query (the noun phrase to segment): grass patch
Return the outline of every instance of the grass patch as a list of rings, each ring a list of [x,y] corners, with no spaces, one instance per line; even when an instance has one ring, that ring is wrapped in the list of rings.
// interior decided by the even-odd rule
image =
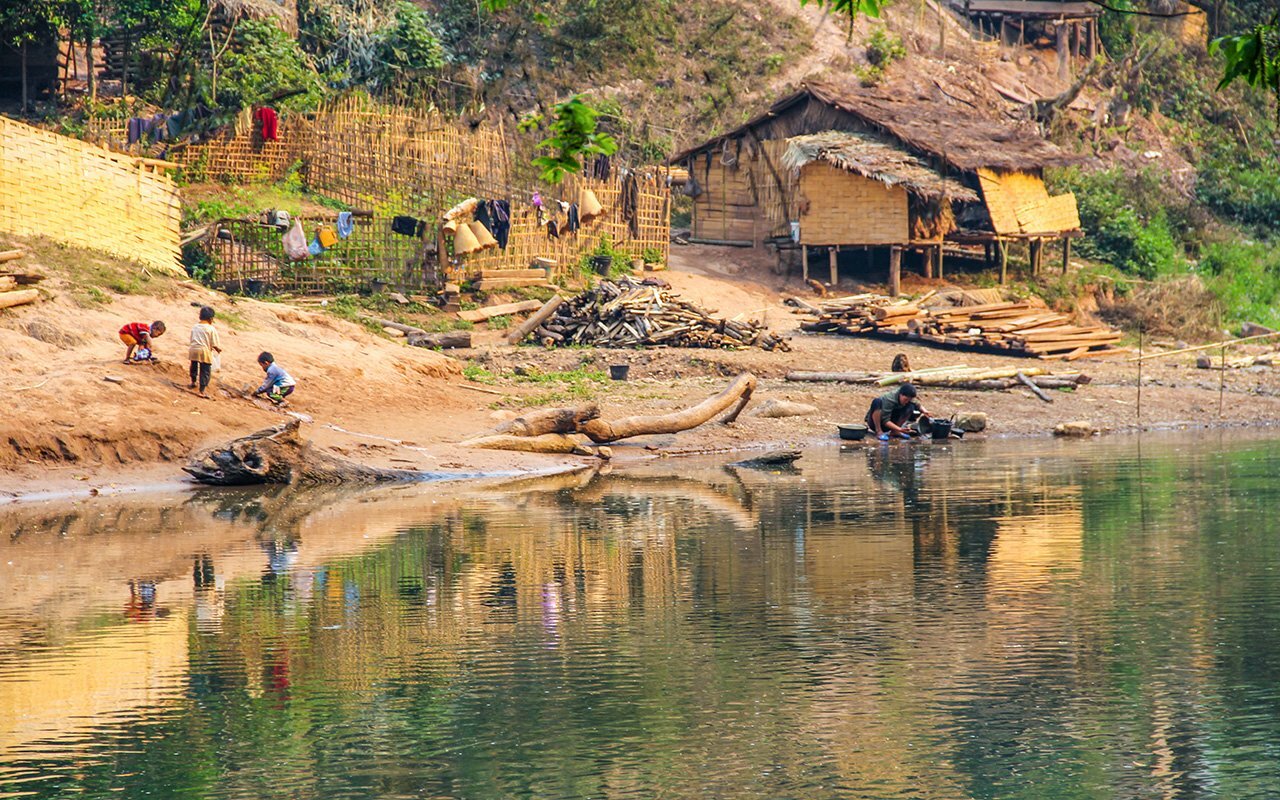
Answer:
[[[239,311],[228,309],[217,309],[215,319],[222,322],[231,329],[241,331],[248,330],[252,327],[248,321]]]
[[[487,384],[495,384],[497,379],[495,375],[486,368],[477,364],[472,363],[466,365],[463,369],[463,377],[467,380],[478,383]]]

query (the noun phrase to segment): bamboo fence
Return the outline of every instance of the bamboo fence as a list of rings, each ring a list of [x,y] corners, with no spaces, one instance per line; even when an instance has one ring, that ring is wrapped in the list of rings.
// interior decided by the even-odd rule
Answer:
[[[181,207],[179,191],[161,163],[120,154],[0,116],[0,230],[17,235],[41,235],[62,242],[96,249],[165,271],[181,273],[179,250]]]
[[[383,281],[400,288],[419,289],[444,279],[457,280],[494,270],[528,268],[536,258],[554,261],[551,278],[575,270],[584,255],[594,252],[607,235],[612,247],[639,259],[646,251],[665,261],[669,254],[670,200],[665,171],[638,172],[633,221],[624,217],[620,174],[606,181],[573,176],[554,189],[514,175],[517,145],[502,129],[472,128],[430,112],[379,104],[364,98],[348,98],[327,107],[308,118],[281,120],[279,143],[261,143],[253,130],[169,151],[172,158],[207,180],[278,181],[291,166],[300,162],[306,186],[313,191],[374,215],[367,245],[324,253],[324,267],[276,269],[277,250],[253,251],[257,235],[227,223],[236,247],[209,239],[206,245],[215,261],[214,282],[225,284],[270,278],[276,288],[289,291],[328,291],[334,283]],[[446,257],[443,272],[433,252],[441,214],[468,197],[509,200],[511,207],[511,228],[507,247],[488,250],[458,260]],[[531,202],[534,192],[541,192],[547,218],[557,220],[562,231],[567,220],[558,202],[575,203],[581,190],[592,189],[606,213],[575,231],[551,238]],[[428,223],[423,242],[380,231],[397,215],[415,216]]]

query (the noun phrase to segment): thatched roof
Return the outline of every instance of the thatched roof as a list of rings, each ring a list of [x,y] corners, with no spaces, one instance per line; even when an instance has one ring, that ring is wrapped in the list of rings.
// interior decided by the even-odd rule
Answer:
[[[955,179],[944,177],[919,158],[881,138],[869,134],[840,131],[828,131],[822,133],[792,137],[781,161],[787,169],[796,170],[811,162],[820,161],[891,186],[901,186],[908,191],[928,199],[945,198],[958,201],[974,202],[979,200],[978,194]]]
[[[278,21],[287,32],[296,24],[296,5],[294,0],[211,0],[211,6],[214,11],[223,14],[229,21],[241,17],[248,19]]]
[[[906,96],[863,87],[852,83],[806,82],[799,91],[777,102],[765,112],[741,126],[674,156],[672,162],[681,162],[696,154],[742,137],[748,132],[815,102],[843,115],[848,124],[888,135],[919,155],[934,157],[961,171],[972,172],[983,167],[1000,170],[1032,170],[1078,163],[1081,159],[1046,140],[1030,125],[1017,125],[980,116],[970,108],[928,96]],[[835,127],[825,119],[822,130]],[[818,130],[792,130],[792,135]]]

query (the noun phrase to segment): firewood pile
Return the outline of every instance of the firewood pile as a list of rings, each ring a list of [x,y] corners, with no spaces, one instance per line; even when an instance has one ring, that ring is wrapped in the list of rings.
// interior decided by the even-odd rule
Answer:
[[[1009,354],[1072,361],[1077,359],[1128,352],[1115,346],[1121,338],[1120,332],[1104,326],[1071,324],[1069,316],[1023,301],[1000,302],[966,306],[925,307],[920,303],[874,294],[860,294],[846,297],[823,299],[815,304],[791,297],[788,302],[810,318],[799,326],[804,331],[907,339],[949,348],[1005,351]]]
[[[755,346],[769,351],[790,349],[785,340],[751,320],[721,319],[712,316],[713,312],[680,298],[655,281],[638,282],[625,278],[616,282],[602,281],[595,287],[559,305],[554,314],[533,331],[534,337],[547,346],[582,344],[609,347],[660,346],[698,348],[743,348]]]
[[[0,251],[0,309],[22,305],[36,301],[39,297],[39,291],[28,287],[43,280],[43,275],[21,272],[8,268],[7,264],[21,258],[24,251],[16,250]]]

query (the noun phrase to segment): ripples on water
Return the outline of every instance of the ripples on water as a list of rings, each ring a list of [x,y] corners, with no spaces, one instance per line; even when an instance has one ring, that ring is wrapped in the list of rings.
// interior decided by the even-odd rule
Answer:
[[[538,479],[503,492],[471,487],[412,487],[361,495],[214,492],[3,509],[0,548],[0,797],[387,798],[606,797],[985,798],[1274,797],[1280,795],[1280,607],[1276,443],[1214,436],[1194,440],[1165,438],[1086,443],[982,442],[809,452],[795,471],[757,472],[701,461],[664,463],[613,476]]]

